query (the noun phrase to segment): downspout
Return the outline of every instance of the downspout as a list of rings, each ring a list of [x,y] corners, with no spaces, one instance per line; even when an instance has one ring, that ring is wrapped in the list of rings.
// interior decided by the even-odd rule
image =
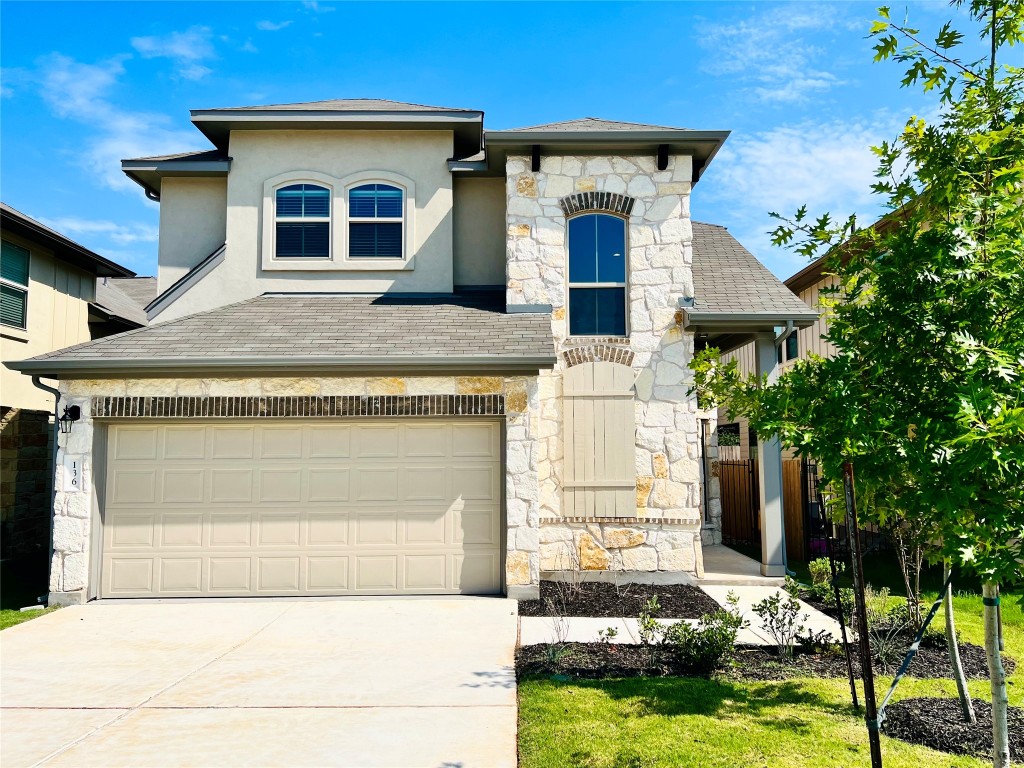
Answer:
[[[48,512],[49,524],[49,544],[50,554],[48,559],[49,569],[53,568],[53,553],[54,511],[56,496],[57,457],[58,452],[60,428],[59,415],[60,392],[58,389],[42,383],[40,376],[34,375],[30,377],[34,386],[43,391],[53,395],[55,399],[54,406],[53,441],[51,457],[51,467],[50,480],[51,484],[50,505]],[[50,573],[48,569],[47,577],[49,585]],[[47,589],[47,598],[50,593]]]
[[[159,203],[160,201],[160,195],[152,190],[148,188],[144,188],[145,196],[152,201]]]
[[[798,575],[788,567],[788,553],[785,544],[786,540],[785,519],[785,510],[783,509],[782,524],[782,529],[783,549],[782,556],[784,568],[786,575],[794,578]],[[777,349],[786,342],[786,341],[796,330],[793,320],[787,320],[785,328],[781,334],[776,337],[775,344]],[[783,494],[783,507],[785,502],[785,494]],[[784,487],[784,484],[780,483],[780,487]]]

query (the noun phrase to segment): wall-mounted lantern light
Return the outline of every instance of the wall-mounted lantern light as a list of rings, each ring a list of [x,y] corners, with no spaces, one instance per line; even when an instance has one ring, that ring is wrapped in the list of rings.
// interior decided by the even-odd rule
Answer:
[[[70,433],[72,424],[81,418],[81,408],[77,405],[65,406],[63,415],[59,419],[59,429],[62,434],[66,434]]]

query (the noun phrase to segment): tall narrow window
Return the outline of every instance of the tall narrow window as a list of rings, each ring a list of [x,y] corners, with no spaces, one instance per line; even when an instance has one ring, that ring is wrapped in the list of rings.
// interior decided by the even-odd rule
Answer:
[[[621,218],[605,214],[588,214],[570,219],[568,223],[569,271],[569,333],[573,336],[625,336],[627,296],[626,269],[626,222]]]
[[[276,235],[276,258],[330,258],[330,189],[317,185],[300,183],[282,187],[276,191],[275,213]]]
[[[2,241],[2,250],[0,250],[0,324],[22,329],[27,329],[27,307],[30,255],[28,250],[7,241]]]
[[[402,189],[388,184],[370,183],[357,186],[349,190],[348,198],[349,258],[403,258],[403,226],[404,194]]]

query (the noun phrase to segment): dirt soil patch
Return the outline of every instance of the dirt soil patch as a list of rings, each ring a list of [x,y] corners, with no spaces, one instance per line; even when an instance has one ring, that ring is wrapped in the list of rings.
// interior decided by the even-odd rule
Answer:
[[[695,619],[718,610],[722,607],[698,587],[683,584],[669,585],[624,584],[618,585],[601,582],[586,582],[573,584],[542,581],[540,587],[540,600],[519,601],[519,615],[525,616],[606,617],[637,617],[648,600],[656,595],[661,607],[657,617],[671,619]]]
[[[561,678],[584,679],[619,678],[627,677],[694,676],[699,672],[678,662],[673,654],[666,648],[658,647],[652,659],[651,647],[635,644],[571,643],[521,646],[516,652],[516,668],[517,678],[527,675],[548,675]]]
[[[993,747],[992,730],[992,709],[989,702],[978,700],[972,701],[977,721],[974,725],[964,722],[958,699],[924,698],[909,698],[890,704],[886,709],[882,731],[892,737],[911,743],[925,746],[948,753],[979,756],[983,758],[991,756]],[[1024,760],[1024,709],[1009,707],[1008,726],[1011,758],[1014,762]]]

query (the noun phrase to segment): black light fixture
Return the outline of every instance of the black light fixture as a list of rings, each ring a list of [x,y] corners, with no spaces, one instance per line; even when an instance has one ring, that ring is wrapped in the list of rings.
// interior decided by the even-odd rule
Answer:
[[[59,419],[59,426],[61,434],[66,434],[70,433],[72,424],[81,418],[81,408],[77,405],[65,406],[63,415]]]

